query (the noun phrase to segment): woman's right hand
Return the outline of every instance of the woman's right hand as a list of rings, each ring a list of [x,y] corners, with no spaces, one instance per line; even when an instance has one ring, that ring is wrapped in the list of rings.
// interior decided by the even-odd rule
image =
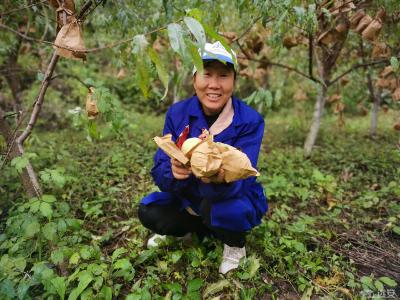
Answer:
[[[189,178],[192,172],[190,167],[187,167],[177,160],[173,158],[171,158],[171,168],[173,175],[176,178],[174,179],[183,180]]]

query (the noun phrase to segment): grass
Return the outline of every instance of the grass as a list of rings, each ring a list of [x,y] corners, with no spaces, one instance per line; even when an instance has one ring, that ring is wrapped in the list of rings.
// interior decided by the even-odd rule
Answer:
[[[137,205],[142,197],[156,188],[149,175],[155,146],[151,139],[161,133],[163,118],[133,114],[124,134],[118,137],[101,128],[104,138],[96,142],[88,142],[79,126],[53,133],[42,131],[32,140],[29,151],[39,154],[33,162],[37,170],[58,170],[53,179],[41,178],[46,194],[54,195],[58,201],[51,203],[51,215],[42,212],[42,205],[36,214],[33,203],[21,204],[21,190],[14,170],[7,168],[4,183],[10,208],[8,220],[0,221],[5,232],[0,236],[2,261],[1,292],[13,290],[22,295],[57,297],[64,290],[66,294],[81,295],[81,299],[101,298],[110,299],[110,293],[116,298],[139,299],[195,299],[219,297],[226,299],[309,299],[311,295],[328,298],[361,298],[369,293],[393,290],[400,296],[400,291],[395,289],[393,281],[400,281],[400,269],[395,256],[400,247],[400,206],[398,201],[400,196],[398,135],[392,128],[396,116],[390,112],[380,117],[378,136],[376,140],[368,138],[369,120],[365,117],[348,117],[345,127],[338,127],[336,117],[328,115],[324,117],[319,138],[313,156],[307,160],[303,159],[301,148],[307,131],[308,122],[302,111],[270,113],[266,120],[266,134],[259,160],[260,178],[269,199],[270,208],[261,225],[255,228],[248,237],[247,249],[248,255],[238,270],[225,277],[217,272],[222,253],[222,245],[217,241],[209,239],[201,243],[195,239],[191,244],[169,240],[163,248],[148,250],[144,246],[150,234],[138,221],[136,215]],[[33,230],[36,221],[39,227],[38,231]],[[58,175],[59,184],[55,184]]]

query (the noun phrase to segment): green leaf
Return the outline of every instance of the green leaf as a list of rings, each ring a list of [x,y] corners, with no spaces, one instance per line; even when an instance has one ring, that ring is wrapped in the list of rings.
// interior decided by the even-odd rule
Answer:
[[[190,281],[189,281],[187,289],[188,289],[188,292],[192,292],[197,291],[200,289],[203,284],[203,280],[199,278],[195,278],[197,279],[194,279]]]
[[[390,62],[392,67],[395,72],[397,72],[398,71],[400,67],[399,60],[398,61],[397,57],[393,57],[395,56],[391,57]]]
[[[248,258],[249,262],[249,271],[248,269],[249,274],[249,278],[253,278],[256,274],[259,268],[260,268],[260,264],[259,259],[258,259],[254,256],[252,256]]]
[[[374,289],[374,286],[371,278],[367,276],[362,276],[360,280],[362,284],[366,285],[364,286],[371,288],[369,289]]]
[[[178,262],[182,256],[182,251],[178,250],[173,252],[172,251],[171,257],[171,261],[174,263]]]
[[[207,286],[203,294],[203,299],[207,298],[207,297],[223,290],[224,288],[229,287],[230,284],[228,280],[226,279],[224,279],[217,282]]]
[[[37,233],[40,231],[40,225],[37,221],[33,221],[27,225],[25,229],[25,236],[28,237],[32,237]]]
[[[133,268],[130,262],[127,258],[123,258],[116,261],[113,266],[115,270],[116,269],[121,269],[125,270]]]
[[[41,171],[39,172],[40,176],[40,177],[44,183],[46,183],[50,182],[51,178],[50,173],[49,173],[46,171]]]
[[[174,23],[168,25],[168,34],[171,46],[174,51],[179,54],[183,57],[186,50],[186,46],[185,46],[183,30],[181,26],[181,25]]]
[[[62,188],[65,184],[66,183],[66,179],[64,175],[58,170],[51,170],[51,176],[52,180],[54,183],[58,188]]]
[[[34,284],[30,281],[21,280],[18,285],[17,293],[18,299],[27,299],[26,295],[29,289],[29,288]]]
[[[138,58],[137,61],[138,70],[137,74],[139,83],[139,86],[143,94],[146,99],[148,98],[148,93],[150,82],[150,75],[144,58]]]
[[[29,161],[27,157],[23,155],[22,156],[18,156],[12,159],[11,164],[11,166],[15,167],[18,173],[21,173],[24,168],[29,164]]]
[[[187,15],[194,18],[195,19],[200,22],[201,22],[202,18],[202,11],[198,8],[193,8],[195,9],[191,9],[187,11]]]
[[[392,231],[398,235],[400,235],[400,226],[394,226],[392,229]]]
[[[175,282],[173,283],[171,283],[165,284],[166,287],[174,293],[177,294],[182,294],[182,287],[179,283]]]
[[[62,263],[64,259],[64,255],[62,249],[58,249],[54,251],[51,254],[51,260],[54,264],[58,264]]]
[[[127,251],[128,250],[123,247],[116,249],[113,253],[111,258],[112,258],[113,261],[119,257],[121,255],[127,252]]]
[[[51,279],[51,283],[54,287],[58,295],[60,296],[61,300],[64,300],[65,295],[66,287],[65,279],[62,277],[58,277]]]
[[[55,240],[56,237],[57,227],[56,223],[50,222],[43,226],[42,231],[43,236],[48,240]]]
[[[76,252],[72,254],[69,260],[69,264],[77,264],[79,261],[80,257],[79,253]]]
[[[73,289],[70,295],[69,296],[68,300],[76,300],[79,296],[85,289],[93,279],[92,275],[88,272],[86,271],[82,271],[79,277],[79,283],[77,287],[78,288]]]
[[[30,203],[29,207],[30,205],[30,212],[35,213],[38,211],[39,211],[40,205],[41,203],[39,199],[35,198],[34,198],[32,199],[31,199]]]
[[[47,195],[43,195],[41,199],[42,201],[50,203],[56,202],[56,197],[53,195],[49,195],[45,194]]]
[[[374,284],[378,291],[382,292],[384,290],[384,286],[382,282],[378,280],[377,279],[374,283]]]
[[[160,99],[162,100],[165,98],[168,92],[169,76],[160,58],[157,53],[154,49],[150,47],[148,51],[149,56],[153,63],[155,64],[158,75],[161,81],[164,86],[165,90],[163,97]]]
[[[378,279],[386,285],[390,287],[396,287],[397,285],[396,281],[388,277],[381,277]]]
[[[148,42],[146,38],[143,34],[139,35],[136,35],[133,39],[131,44],[132,46],[132,53],[136,54],[143,53],[146,49],[148,45]]]
[[[205,46],[206,41],[206,37],[204,29],[200,22],[199,22],[195,19],[191,17],[186,17],[185,16],[184,21],[186,25],[194,36],[199,44],[199,47],[203,50]]]
[[[80,249],[80,257],[82,257],[82,258],[87,260],[88,259],[91,257],[90,247],[86,246],[85,246]]]
[[[20,272],[23,272],[25,270],[26,266],[26,261],[24,257],[18,257],[14,259],[14,265],[16,269]]]
[[[46,217],[50,219],[53,213],[53,211],[51,206],[52,205],[46,202],[41,202],[40,205],[40,211],[44,217]]]
[[[265,95],[264,93],[266,105],[268,108],[271,108],[273,103],[273,98],[272,94],[270,90],[265,90]]]
[[[111,300],[112,298],[112,288],[107,286],[103,286],[100,292],[100,297],[101,295],[102,299],[107,300]]]
[[[89,135],[89,137],[96,140],[100,138],[100,134],[97,129],[97,122],[96,124],[95,120],[89,120],[89,122],[87,124],[87,128]]]
[[[4,299],[14,299],[16,296],[14,285],[12,281],[9,279],[7,278],[1,282],[0,283],[0,296],[4,296],[8,297]]]
[[[187,44],[189,51],[190,56],[197,70],[197,72],[202,73],[204,69],[203,64],[202,58],[201,57],[196,46],[194,45],[192,41],[188,40],[187,43]]]
[[[44,74],[42,72],[38,72],[36,75],[37,80],[39,81],[43,81],[44,77]]]

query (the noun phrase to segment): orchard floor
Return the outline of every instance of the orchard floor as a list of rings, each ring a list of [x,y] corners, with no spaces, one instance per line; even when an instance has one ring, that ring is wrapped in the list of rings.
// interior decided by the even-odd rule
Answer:
[[[264,185],[270,208],[262,223],[249,234],[246,247],[248,255],[238,270],[225,276],[217,274],[222,252],[222,245],[214,240],[179,242],[169,239],[161,248],[147,250],[145,245],[150,233],[137,220],[137,209],[140,199],[149,192],[156,190],[149,173],[152,166],[152,156],[156,149],[152,137],[160,134],[163,118],[133,114],[131,124],[122,135],[117,136],[100,127],[104,136],[100,141],[88,142],[84,130],[78,128],[51,132],[42,130],[30,140],[28,151],[37,155],[31,158],[44,187],[47,197],[51,212],[21,198],[22,191],[15,171],[9,165],[5,171],[5,184],[1,191],[10,210],[3,209],[0,240],[1,269],[0,298],[27,297],[56,299],[64,294],[75,300],[80,294],[82,299],[118,299],[204,299],[355,299],[400,295],[400,256],[400,134],[393,129],[396,116],[390,112],[381,115],[377,138],[372,139],[368,137],[369,117],[348,117],[344,126],[339,127],[335,116],[325,116],[313,156],[309,159],[303,159],[302,148],[308,124],[299,114],[282,112],[266,118],[266,133],[259,161],[260,181]]]

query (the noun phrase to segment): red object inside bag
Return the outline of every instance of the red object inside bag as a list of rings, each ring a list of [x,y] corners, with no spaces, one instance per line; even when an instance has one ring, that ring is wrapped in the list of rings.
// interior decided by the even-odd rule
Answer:
[[[189,126],[188,124],[179,136],[175,144],[176,144],[176,145],[180,150],[183,144],[186,140],[188,136],[189,132]]]

